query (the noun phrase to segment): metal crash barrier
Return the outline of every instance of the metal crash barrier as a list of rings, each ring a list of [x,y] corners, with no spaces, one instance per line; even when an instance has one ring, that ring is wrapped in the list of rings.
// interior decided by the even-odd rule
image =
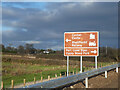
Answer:
[[[68,84],[74,83],[81,80],[85,79],[86,81],[85,80],[86,84],[86,88],[88,88],[88,78],[95,75],[106,72],[113,69],[116,69],[117,74],[118,72],[118,67],[120,67],[120,63],[119,63],[117,64],[116,64],[104,67],[96,69],[90,70],[92,71],[88,71],[81,73],[77,74],[66,77],[62,77],[57,79],[47,81],[35,84],[23,87],[21,88],[56,88],[64,86]],[[105,74],[105,78],[106,76],[108,74]]]

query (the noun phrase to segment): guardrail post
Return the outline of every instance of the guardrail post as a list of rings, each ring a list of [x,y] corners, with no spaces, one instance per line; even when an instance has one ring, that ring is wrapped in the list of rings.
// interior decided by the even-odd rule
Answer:
[[[118,67],[116,67],[116,71],[118,74]]]
[[[65,78],[66,76],[66,71],[65,73]]]
[[[107,71],[105,71],[105,78],[107,78]]]
[[[88,78],[85,78],[85,82],[86,84],[85,85],[87,89],[88,87]]]

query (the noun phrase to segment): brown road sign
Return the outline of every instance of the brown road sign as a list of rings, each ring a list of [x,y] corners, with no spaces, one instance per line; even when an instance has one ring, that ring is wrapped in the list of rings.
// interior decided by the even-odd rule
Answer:
[[[98,36],[99,38],[98,32],[65,32],[64,35],[64,56],[98,56],[99,52],[98,47],[99,47]]]

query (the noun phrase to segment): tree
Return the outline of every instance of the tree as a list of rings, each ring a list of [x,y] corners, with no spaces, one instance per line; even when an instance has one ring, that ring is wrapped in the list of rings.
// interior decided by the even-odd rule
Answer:
[[[20,45],[18,47],[18,53],[23,55],[25,53],[24,46]]]
[[[12,49],[9,45],[7,48],[6,46],[6,51],[12,51]]]
[[[118,61],[118,49],[114,48],[108,47],[108,51],[107,56],[109,56],[109,57]]]
[[[3,53],[5,50],[5,46],[2,44],[0,44],[0,52],[2,50]]]
[[[28,42],[25,46],[25,49],[27,50],[25,50],[27,54],[34,54],[36,50],[33,46],[33,44],[28,44]]]

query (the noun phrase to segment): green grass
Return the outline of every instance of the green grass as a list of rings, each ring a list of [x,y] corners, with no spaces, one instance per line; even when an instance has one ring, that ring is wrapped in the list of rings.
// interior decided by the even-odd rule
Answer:
[[[102,64],[102,66],[106,66],[118,63],[116,62],[98,62],[97,66],[98,65],[99,68]],[[86,65],[93,66],[95,66],[95,63],[89,63],[87,64],[86,62]]]
[[[3,62],[3,70],[6,70],[10,72],[8,73],[3,73],[3,75],[2,79],[4,83],[4,87],[10,87],[11,83],[11,80],[14,80],[14,85],[17,85],[23,83],[23,79],[26,79],[26,82],[31,82],[35,79],[33,78],[36,77],[36,80],[40,80],[41,78],[42,75],[43,77],[43,79],[47,79],[49,74],[51,78],[52,77],[56,77],[55,76],[56,73],[58,77],[59,76],[61,72],[63,76],[64,75],[66,71],[66,66],[64,67],[56,65],[49,65],[51,66],[43,65],[32,65],[28,64],[26,65],[18,63],[15,63]],[[72,71],[77,69],[73,68],[70,68],[70,72],[72,72]],[[12,74],[14,73],[19,73],[16,75]],[[38,70],[39,70],[38,72],[34,72]],[[21,74],[20,72],[21,70]]]
[[[6,75],[2,77],[4,78],[2,78],[5,86],[3,87],[9,87],[11,84],[11,80],[14,80],[14,85],[19,85],[17,84],[23,83],[23,79],[26,79],[26,82],[32,82],[34,79],[35,76],[36,80],[40,80],[40,79],[42,75],[43,79],[47,79],[49,74],[51,78],[52,77],[56,77],[55,76],[56,73],[58,77],[59,76],[61,72],[63,76],[64,74],[65,76],[66,69],[59,69],[61,70],[50,71],[52,70],[48,71],[43,71],[41,75],[41,73],[32,73],[34,74],[30,73],[32,74],[27,74],[16,76]],[[72,69],[69,71],[71,72],[74,70]],[[74,71],[76,70],[75,68]]]

